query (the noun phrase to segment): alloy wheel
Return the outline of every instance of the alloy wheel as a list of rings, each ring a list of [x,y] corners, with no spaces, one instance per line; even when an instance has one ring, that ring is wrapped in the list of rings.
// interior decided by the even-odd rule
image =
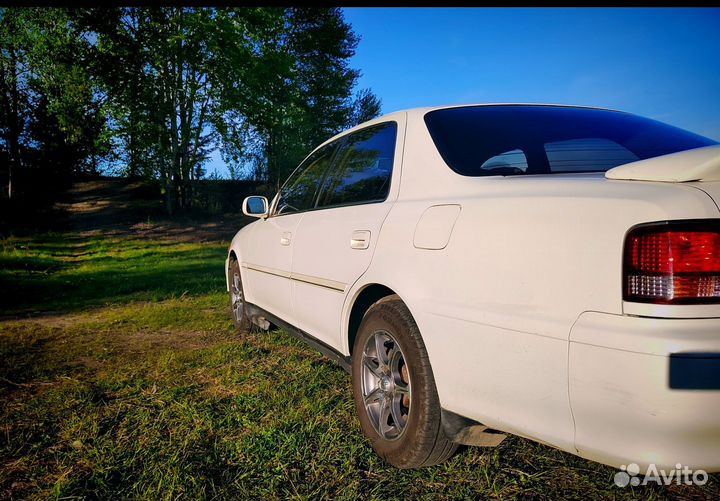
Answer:
[[[412,400],[409,373],[401,347],[395,338],[388,331],[378,331],[368,338],[362,353],[361,378],[363,398],[365,409],[376,432],[385,440],[396,440],[401,437],[406,428]]]

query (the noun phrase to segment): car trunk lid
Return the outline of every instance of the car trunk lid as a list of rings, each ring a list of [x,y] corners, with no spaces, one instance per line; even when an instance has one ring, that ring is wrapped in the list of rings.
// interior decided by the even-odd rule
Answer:
[[[720,145],[712,145],[633,162],[610,169],[605,174],[606,179],[619,180],[646,181],[679,183],[692,182],[707,182],[720,181]]]

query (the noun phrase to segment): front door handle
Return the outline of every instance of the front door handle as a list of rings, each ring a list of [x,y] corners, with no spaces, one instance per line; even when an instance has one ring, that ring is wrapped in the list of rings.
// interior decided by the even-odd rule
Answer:
[[[281,236],[280,240],[280,244],[284,246],[289,246],[291,242],[291,238],[292,234],[289,232],[284,232]]]
[[[350,247],[353,249],[363,250],[369,248],[371,233],[369,230],[357,230],[352,233],[350,243]]]

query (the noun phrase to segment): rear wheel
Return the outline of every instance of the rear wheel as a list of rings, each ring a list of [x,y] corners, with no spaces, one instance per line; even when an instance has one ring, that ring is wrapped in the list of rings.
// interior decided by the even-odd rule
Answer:
[[[229,291],[231,310],[233,320],[235,325],[239,332],[243,333],[249,331],[252,325],[247,313],[243,288],[239,266],[236,259],[231,258],[228,265]]]
[[[432,465],[445,461],[455,452],[457,445],[445,437],[441,424],[439,399],[426,349],[416,324],[405,304],[396,296],[390,296],[375,303],[364,316],[353,348],[352,367],[354,400],[363,432],[370,440],[375,451],[390,464],[400,468],[412,468]]]

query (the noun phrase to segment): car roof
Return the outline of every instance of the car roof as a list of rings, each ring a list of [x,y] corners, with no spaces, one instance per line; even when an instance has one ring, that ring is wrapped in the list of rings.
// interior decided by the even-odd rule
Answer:
[[[389,121],[401,116],[405,116],[410,120],[422,119],[428,112],[445,109],[462,108],[467,107],[518,106],[552,107],[573,108],[592,109],[608,111],[621,111],[612,109],[599,107],[566,104],[532,103],[466,103],[464,104],[457,104],[403,109],[388,113],[367,121],[345,130],[331,137],[316,147],[310,154],[329,143],[355,131],[374,124]]]
[[[609,111],[620,111],[607,108],[591,106],[553,103],[535,103],[508,102],[504,103],[471,103],[444,105],[438,106],[411,108],[398,111],[410,114],[415,114],[424,115],[429,112],[437,110],[470,107],[480,107],[503,106],[511,107],[512,106],[524,106],[547,107],[575,108],[594,109]]]

